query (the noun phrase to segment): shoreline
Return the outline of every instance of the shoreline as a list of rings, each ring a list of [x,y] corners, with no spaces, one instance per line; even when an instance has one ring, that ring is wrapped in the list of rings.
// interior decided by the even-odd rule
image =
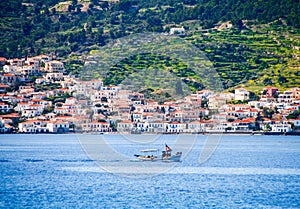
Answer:
[[[161,133],[157,132],[147,133],[149,132],[141,133],[120,132],[75,132],[55,133],[44,133],[40,132],[32,133],[5,133],[2,135],[34,135],[38,134],[43,135],[73,135],[78,134],[85,135],[248,135],[246,136],[253,135],[266,135],[266,136],[270,135],[277,136],[275,135],[282,136],[300,136],[300,132],[296,132],[294,131],[292,132],[242,132],[203,132],[191,133],[187,132],[177,133],[166,133],[168,132]]]

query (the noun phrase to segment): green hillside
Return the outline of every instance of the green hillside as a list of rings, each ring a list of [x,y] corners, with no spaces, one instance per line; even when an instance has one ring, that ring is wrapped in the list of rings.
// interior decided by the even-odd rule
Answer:
[[[188,32],[186,36],[180,38],[194,45],[207,56],[218,73],[225,89],[237,86],[244,86],[253,91],[260,90],[268,85],[276,86],[280,89],[297,86],[300,82],[300,78],[299,74],[300,70],[300,53],[298,48],[300,30],[287,26],[283,20],[278,20],[268,24],[258,24],[255,22],[245,21],[245,28],[241,30],[234,28],[221,28],[225,24],[220,24],[213,28],[208,30],[197,30],[192,28],[198,24],[189,21],[181,24],[186,28],[191,28]],[[130,57],[127,58],[116,65],[109,68],[109,72],[105,77],[105,84],[117,84],[122,82],[128,74],[137,73],[140,69],[155,68],[165,71],[166,70],[181,78],[189,86],[192,91],[203,88],[203,78],[195,73],[184,63],[178,62],[174,57],[162,56],[149,53],[149,54]],[[195,82],[190,82],[193,78]]]
[[[53,52],[67,63],[67,69],[75,74],[79,73],[85,57],[92,54],[114,40],[133,34],[149,32],[164,33],[169,32],[170,28],[183,26],[187,34],[181,38],[191,43],[206,54],[221,78],[224,88],[229,88],[239,85],[243,85],[252,90],[260,89],[266,85],[273,85],[282,88],[287,88],[299,84],[299,68],[300,6],[299,1],[287,0],[248,1],[236,0],[187,0],[183,1],[175,0],[157,0],[151,1],[131,0],[119,1],[75,0],[70,1],[48,0],[40,1],[32,0],[0,1],[0,56],[8,57],[21,57]],[[158,59],[157,54],[133,56],[112,67],[110,75],[104,79],[107,84],[114,84],[122,82],[122,74],[136,73],[133,68],[137,69],[146,67],[158,68],[173,72],[177,76],[185,80],[192,90],[201,89],[203,80],[197,78],[191,83],[189,78],[192,70],[172,57],[164,56]],[[234,23],[232,28],[229,22]],[[96,72],[95,77],[100,76]]]
[[[255,90],[255,86],[259,89],[267,85],[273,85],[281,88],[285,88],[299,85],[300,81],[299,73],[300,71],[300,52],[298,47],[300,44],[300,30],[286,25],[285,20],[277,20],[267,24],[258,24],[252,21],[244,21],[245,29],[241,30],[233,29],[216,29],[211,30],[206,33],[196,32],[189,38],[192,42],[202,50],[206,52],[209,59],[213,61],[214,66],[217,70],[222,78],[225,88],[229,88],[241,84],[247,87],[251,87]]]

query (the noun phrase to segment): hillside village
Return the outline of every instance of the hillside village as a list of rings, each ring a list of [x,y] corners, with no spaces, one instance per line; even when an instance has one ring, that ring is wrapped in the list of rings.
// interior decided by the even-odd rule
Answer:
[[[82,133],[86,132],[101,133],[212,133],[220,132],[235,133],[271,132],[278,133],[297,132],[300,128],[300,86],[280,92],[277,88],[269,86],[264,89],[257,100],[250,100],[250,92],[243,88],[238,88],[231,92],[214,92],[210,90],[204,90],[198,91],[180,100],[161,103],[144,98],[143,94],[123,89],[122,85],[110,86],[104,86],[102,79],[87,81],[81,81],[73,76],[67,74],[63,62],[57,61],[53,55],[41,55],[37,56],[19,59],[12,59],[0,58],[2,69],[0,76],[0,133]]]

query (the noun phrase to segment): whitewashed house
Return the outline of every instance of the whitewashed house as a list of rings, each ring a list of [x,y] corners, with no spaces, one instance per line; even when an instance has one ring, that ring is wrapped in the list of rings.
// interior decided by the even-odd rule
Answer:
[[[189,123],[188,124],[188,128],[187,132],[194,133],[204,132],[206,131],[205,128],[205,123],[202,122],[198,120],[194,120],[196,121],[193,121]]]
[[[134,127],[134,125],[131,121],[127,120],[123,120],[125,121],[121,121],[117,123],[117,128],[118,132],[130,132]]]
[[[6,73],[16,73],[18,68],[17,66],[11,65],[4,65],[3,67],[3,71]]]
[[[287,90],[289,91],[284,91],[284,92],[279,94],[277,100],[280,104],[280,102],[285,103],[291,103],[293,100],[293,91],[291,91]]]
[[[0,111],[1,113],[5,113],[9,112],[12,108],[10,105],[2,102],[0,102]]]
[[[45,65],[45,71],[49,72],[53,72],[62,73],[64,72],[64,65],[63,63],[56,60],[54,60],[52,61],[46,62]]]
[[[236,100],[240,100],[242,101],[249,100],[249,91],[245,90],[247,89],[241,88],[237,88],[239,89],[235,89],[234,98]]]
[[[49,122],[50,121],[34,120],[29,120],[18,124],[19,132],[24,133],[45,133],[49,132],[47,125]]]
[[[184,123],[179,122],[175,121],[171,122],[166,124],[166,131],[169,133],[181,133],[186,131],[186,124]]]
[[[54,121],[47,123],[47,127],[49,132],[54,133],[66,133],[70,131],[70,126],[69,122],[64,121],[60,120],[56,120],[58,121]]]
[[[271,132],[279,132],[284,133],[293,131],[292,130],[291,125],[286,123],[277,123],[273,124],[270,124],[271,130]]]
[[[152,122],[148,122],[148,125],[147,132],[151,132],[160,133],[164,132],[166,129],[166,127],[164,123],[162,122],[164,121],[150,121]]]

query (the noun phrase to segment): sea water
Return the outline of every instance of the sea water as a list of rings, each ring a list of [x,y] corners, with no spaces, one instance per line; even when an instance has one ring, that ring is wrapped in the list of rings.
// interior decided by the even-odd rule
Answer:
[[[252,136],[248,135],[240,136],[233,135],[217,136],[192,135],[76,135],[0,135],[0,208],[300,208],[300,138],[295,136]],[[163,150],[166,143],[175,151],[183,151],[181,162],[144,162],[134,159],[133,155],[144,149],[156,148]]]

